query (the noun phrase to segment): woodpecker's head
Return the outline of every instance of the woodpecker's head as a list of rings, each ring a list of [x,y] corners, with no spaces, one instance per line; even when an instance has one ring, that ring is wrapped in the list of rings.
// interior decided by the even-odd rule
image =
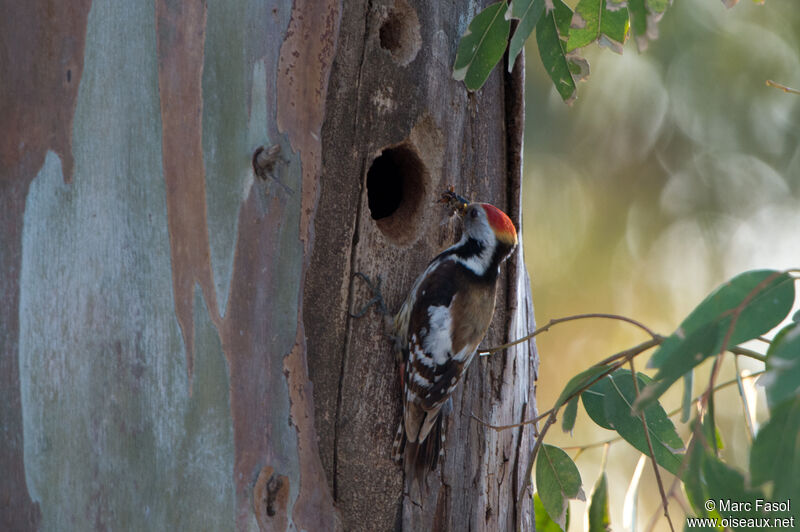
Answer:
[[[488,241],[494,238],[500,243],[513,248],[517,243],[517,236],[516,231],[512,222],[506,214],[492,205],[487,203],[473,203],[466,206],[464,211],[465,225],[465,231],[467,235],[480,241]]]
[[[454,247],[458,249],[457,254],[465,266],[480,276],[496,276],[500,264],[510,255],[517,243],[517,235],[513,223],[505,213],[490,204],[484,203],[470,203],[457,210],[463,216],[465,227],[462,241]]]

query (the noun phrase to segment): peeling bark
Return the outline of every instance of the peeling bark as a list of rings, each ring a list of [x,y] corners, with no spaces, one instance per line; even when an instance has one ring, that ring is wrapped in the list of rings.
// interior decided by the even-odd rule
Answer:
[[[0,183],[0,333],[0,471],[4,472],[0,479],[0,528],[7,530],[36,530],[41,518],[41,509],[30,499],[23,464],[22,414],[19,374],[19,281],[22,251],[21,247],[22,221],[28,188],[43,163],[48,149],[56,153],[63,159],[64,179],[70,182],[73,172],[72,141],[72,117],[83,68],[84,35],[90,2],[86,0],[66,3],[25,2],[17,3],[10,0],[2,3],[1,11],[7,15],[0,17],[0,48],[4,50],[2,64],[3,79],[0,84]]]
[[[159,54],[159,83],[162,123],[162,150],[171,250],[175,312],[180,325],[185,345],[188,379],[192,379],[194,346],[193,297],[195,283],[200,286],[212,320],[219,329],[220,317],[212,278],[205,191],[205,170],[202,157],[197,156],[202,153],[202,86],[203,52],[205,41],[206,13],[205,5],[201,1],[175,3],[164,0],[157,0],[156,5],[156,26]]]

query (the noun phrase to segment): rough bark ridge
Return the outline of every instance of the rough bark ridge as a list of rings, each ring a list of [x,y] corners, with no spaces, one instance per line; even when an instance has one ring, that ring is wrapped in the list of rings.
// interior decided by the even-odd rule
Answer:
[[[399,393],[396,371],[379,315],[373,312],[356,321],[346,315],[372,296],[354,273],[383,278],[383,294],[392,312],[396,310],[414,279],[436,253],[456,240],[460,229],[456,220],[449,220],[434,201],[449,183],[461,193],[503,207],[520,227],[522,104],[521,64],[511,76],[495,70],[482,90],[472,95],[450,76],[458,39],[479,7],[465,0],[451,3],[397,0],[346,2],[329,89],[323,136],[323,167],[315,246],[305,288],[304,315],[309,351],[309,372],[315,388],[316,419],[322,461],[346,530],[513,530],[516,524],[515,498],[533,441],[528,430],[521,439],[519,429],[497,433],[469,418],[471,413],[493,424],[514,423],[534,414],[535,350],[524,345],[493,356],[476,358],[454,398],[454,411],[447,427],[446,457],[437,474],[429,478],[429,493],[419,502],[404,484],[402,472],[391,460],[391,444],[399,417]],[[531,298],[520,249],[503,269],[495,317],[484,345],[494,345],[533,329]],[[530,528],[530,510],[523,510],[523,529]]]

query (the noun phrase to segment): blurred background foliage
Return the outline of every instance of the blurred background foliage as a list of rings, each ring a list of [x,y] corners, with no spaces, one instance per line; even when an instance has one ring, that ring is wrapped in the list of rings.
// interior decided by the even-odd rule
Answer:
[[[755,268],[787,268],[800,266],[800,97],[764,85],[767,78],[800,89],[800,4],[795,0],[768,0],[765,6],[746,0],[727,10],[719,0],[676,0],[659,24],[660,36],[641,54],[629,38],[623,56],[593,45],[584,51],[592,67],[589,81],[578,86],[578,99],[571,108],[563,103],[541,65],[535,39],[528,39],[524,176],[524,241],[539,325],[558,317],[587,312],[610,312],[636,318],[665,336],[716,286],[743,271]],[[647,339],[639,330],[616,322],[583,320],[558,326],[537,338],[541,361],[538,385],[539,411],[549,409],[570,377],[605,357]],[[565,448],[577,462],[587,494],[600,474],[602,445],[580,451],[576,447],[612,439],[615,434],[592,424],[581,408],[573,435],[553,429],[546,442]],[[750,441],[736,385],[717,393],[717,419],[724,444],[723,459],[742,470],[747,470]],[[612,529],[622,530],[623,499],[640,454],[622,441],[610,446],[607,465]],[[661,501],[650,465],[644,471],[639,492],[638,530],[646,530]],[[585,503],[571,501],[571,531],[584,530]],[[668,412],[681,406],[679,383],[661,401]],[[695,395],[707,386],[709,363],[695,374]],[[669,507],[677,529],[683,529],[683,510],[673,502]],[[735,377],[733,357],[727,358],[719,383]],[[757,420],[767,417],[762,388],[754,388],[759,396]],[[757,361],[743,360],[739,369],[763,369]],[[683,437],[690,431],[676,416],[671,417]],[[662,517],[654,529],[668,528]],[[667,487],[673,479],[665,473]]]

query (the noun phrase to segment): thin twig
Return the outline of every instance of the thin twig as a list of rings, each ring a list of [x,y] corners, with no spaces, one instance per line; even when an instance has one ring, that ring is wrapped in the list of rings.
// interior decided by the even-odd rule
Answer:
[[[575,397],[578,396],[603,378],[617,370],[631,359],[641,353],[660,343],[660,337],[649,340],[631,348],[620,352],[595,365],[597,366],[604,365],[609,361],[620,360],[616,364],[609,366],[607,370],[600,373],[592,380],[576,390],[571,394],[561,403],[532,419],[519,423],[507,425],[493,425],[479,418],[474,413],[470,413],[471,417],[486,427],[494,430],[499,431],[520,427],[537,422],[549,415]]]
[[[766,355],[757,352],[749,349],[738,346],[735,346],[727,349],[732,353],[754,359],[766,363]]]
[[[766,85],[772,87],[777,88],[781,90],[786,93],[796,94],[800,95],[800,90],[795,89],[788,87],[784,85],[771,80],[766,80]]]
[[[645,532],[651,532],[655,529],[655,524],[658,522],[659,512],[661,509],[660,505],[654,512],[649,521]],[[673,481],[667,494],[669,498],[674,498],[676,491],[680,484],[680,480],[677,476]],[[688,515],[689,512],[684,512]]]
[[[664,337],[656,334],[652,339],[627,350],[612,355],[593,365],[596,366],[603,366],[622,358],[633,358],[629,355],[634,351],[634,356],[650,348],[660,344],[664,341]]]
[[[649,429],[647,424],[644,410],[640,410],[639,415],[642,422],[649,453],[653,467],[655,476],[661,497],[665,516],[672,532],[675,530],[668,510],[668,500],[664,490],[663,484],[652,444]],[[632,358],[629,362],[634,386],[635,396],[639,398],[639,388],[637,375]]]
[[[506,425],[493,425],[481,419],[471,412],[470,417],[485,427],[499,432],[505,430],[512,428],[516,428],[536,423],[549,415],[553,412],[553,409],[549,409],[533,419],[528,420],[518,423]]]
[[[612,444],[622,440],[622,436],[618,436],[613,438],[589,444],[578,446],[569,446],[561,447],[562,450],[567,451],[573,451],[582,452],[586,450],[594,448]],[[577,460],[577,456],[573,460]]]
[[[479,351],[479,356],[484,356],[527,341],[544,332],[547,332],[553,326],[558,324],[581,319],[601,318],[608,319],[612,319],[629,323],[643,330],[653,338],[660,337],[646,326],[634,319],[619,315],[604,313],[588,313],[552,319],[545,325],[538,328],[530,334],[514,341]]]

